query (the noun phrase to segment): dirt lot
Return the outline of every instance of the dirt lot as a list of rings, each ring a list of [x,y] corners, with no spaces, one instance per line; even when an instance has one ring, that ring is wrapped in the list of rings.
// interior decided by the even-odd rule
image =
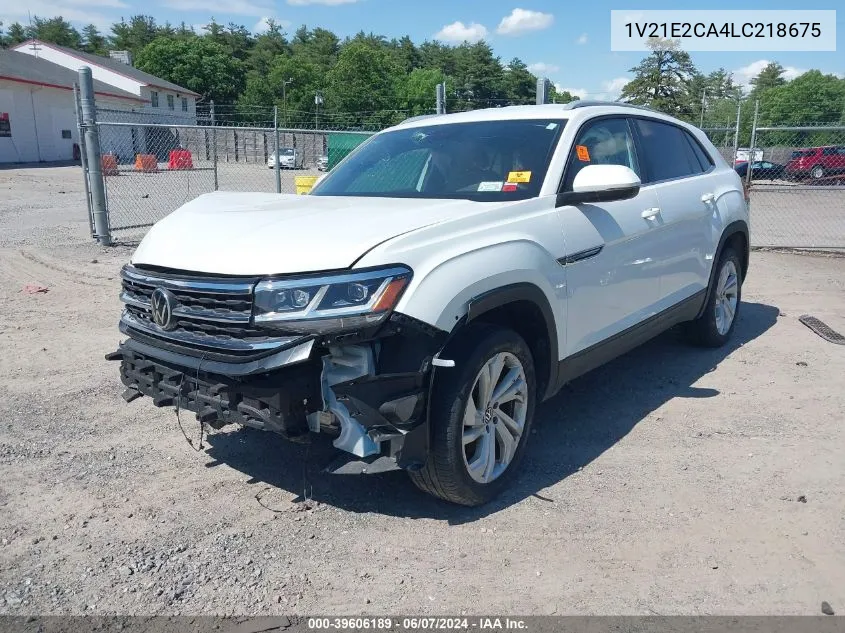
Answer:
[[[0,170],[0,612],[16,614],[285,613],[716,614],[819,614],[822,599],[845,614],[845,390],[845,347],[829,344],[798,323],[797,316],[810,312],[845,333],[845,259],[755,252],[734,346],[719,351],[690,350],[672,332],[576,382],[540,408],[525,470],[512,491],[489,507],[471,510],[444,505],[418,492],[402,473],[348,479],[320,473],[331,452],[322,441],[303,447],[256,432],[235,429],[211,435],[197,453],[185,441],[172,410],[159,410],[143,399],[127,405],[121,399],[116,367],[102,358],[118,344],[118,269],[131,253],[128,247],[100,248],[89,241],[78,168]],[[30,282],[48,287],[47,293],[24,294],[21,288]],[[197,423],[183,415],[184,432],[196,439]]]

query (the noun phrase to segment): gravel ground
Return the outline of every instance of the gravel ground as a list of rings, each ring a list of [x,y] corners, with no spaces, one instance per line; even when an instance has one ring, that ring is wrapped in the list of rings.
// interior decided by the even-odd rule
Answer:
[[[810,312],[845,333],[845,259],[755,252],[734,345],[714,352],[689,349],[672,332],[573,383],[539,409],[523,474],[504,497],[480,510],[446,506],[418,492],[402,472],[354,479],[320,473],[332,453],[320,437],[307,447],[254,431],[234,429],[209,435],[198,452],[185,441],[173,411],[155,409],[146,398],[125,405],[115,366],[102,358],[118,344],[118,269],[131,253],[126,245],[103,249],[88,240],[79,168],[0,169],[0,614],[355,614],[359,613],[640,614],[819,614],[822,600],[845,613],[845,432],[843,428],[845,348],[825,342],[798,322],[797,316]],[[184,432],[196,442],[199,428],[191,416],[183,416]],[[47,293],[21,293],[24,284],[43,284]]]

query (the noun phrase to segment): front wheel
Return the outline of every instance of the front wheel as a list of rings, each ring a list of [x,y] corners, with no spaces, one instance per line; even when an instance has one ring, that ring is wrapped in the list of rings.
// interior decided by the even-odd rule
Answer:
[[[816,165],[811,171],[811,176],[815,179],[819,179],[823,177],[825,173],[824,169],[821,165]]]
[[[423,469],[409,473],[413,482],[422,490],[447,501],[468,506],[481,505],[499,494],[510,482],[522,458],[530,429],[536,397],[536,384],[533,358],[525,341],[514,331],[496,326],[480,324],[469,326],[449,352],[456,365],[454,369],[439,370],[433,386],[430,416],[432,427],[432,440],[428,459]]]

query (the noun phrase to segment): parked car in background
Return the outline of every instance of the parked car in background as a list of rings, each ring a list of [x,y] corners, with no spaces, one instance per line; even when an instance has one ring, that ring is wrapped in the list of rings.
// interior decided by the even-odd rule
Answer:
[[[326,171],[328,167],[328,156],[323,155],[318,158],[316,162],[316,166],[319,171]]]
[[[789,161],[786,166],[786,173],[789,178],[795,179],[810,178],[817,179],[836,174],[845,173],[845,146],[826,146],[800,149],[793,152]]]
[[[738,148],[735,157],[735,164],[746,163],[751,160],[756,161],[763,161],[763,150],[759,148],[752,150],[748,148]]]
[[[278,152],[279,160],[279,167],[283,169],[299,169],[303,167],[303,155],[293,148],[279,148]],[[267,164],[268,168],[275,169],[276,165],[276,154],[271,154],[268,159]]]
[[[767,161],[755,161],[751,166],[752,172],[751,176],[753,180],[770,180],[783,178],[786,166],[781,164],[778,164]],[[746,178],[749,167],[749,162],[743,162],[735,165],[734,169],[741,178]]]

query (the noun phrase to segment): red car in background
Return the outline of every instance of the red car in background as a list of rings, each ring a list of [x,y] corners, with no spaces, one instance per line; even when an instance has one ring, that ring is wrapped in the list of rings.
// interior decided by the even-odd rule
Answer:
[[[809,176],[816,180],[825,177],[823,176],[845,173],[845,146],[826,146],[794,150],[785,169],[787,177],[794,179],[801,179]]]

